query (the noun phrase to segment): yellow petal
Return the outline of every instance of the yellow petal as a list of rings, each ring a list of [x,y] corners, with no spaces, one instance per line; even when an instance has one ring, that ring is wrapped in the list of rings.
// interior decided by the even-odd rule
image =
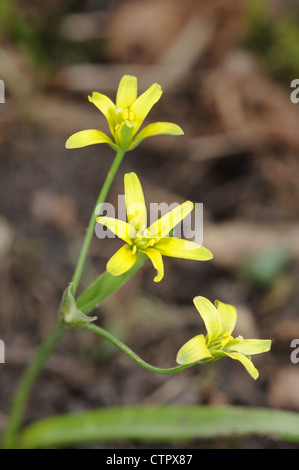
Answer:
[[[223,334],[227,333],[231,334],[234,329],[237,319],[237,312],[236,308],[232,305],[221,302],[217,300],[214,302],[220,317],[221,324],[221,328],[220,335]]]
[[[111,139],[104,133],[98,130],[88,129],[90,130],[86,130],[80,131],[70,136],[66,142],[65,146],[67,149],[76,148],[80,148],[91,145],[102,143],[107,143],[112,146],[114,145]]]
[[[236,344],[233,344],[224,349],[234,352],[239,352],[247,356],[263,353],[269,351],[271,348],[271,340],[249,339],[240,342]]]
[[[117,92],[116,103],[116,107],[125,110],[131,107],[135,101],[137,97],[137,80],[135,76],[129,75],[124,75],[120,81],[119,86]]]
[[[135,132],[137,132],[142,123],[153,106],[160,98],[162,94],[161,86],[157,84],[153,84],[152,86],[141,95],[136,100],[131,107],[131,109],[134,113],[134,120],[136,121]]]
[[[148,229],[150,233],[150,238],[161,238],[166,237],[175,226],[185,217],[192,211],[193,207],[193,203],[189,201],[185,202],[174,209],[152,224]]]
[[[116,276],[120,275],[128,271],[136,262],[138,257],[137,253],[133,254],[129,246],[127,244],[122,247],[112,256],[108,262],[106,267],[108,272],[113,275]]]
[[[132,172],[125,174],[124,180],[125,192],[126,204],[127,216],[129,224],[137,231],[146,229],[147,217],[146,208],[145,203],[144,196],[141,184],[136,174]]]
[[[88,96],[89,101],[95,105],[103,114],[106,118],[108,122],[111,134],[114,135],[114,130],[116,123],[115,115],[116,111],[116,107],[112,100],[105,95],[102,94],[97,92],[93,92],[91,96]]]
[[[214,358],[207,347],[205,340],[204,335],[200,334],[202,335],[195,336],[182,346],[182,347],[178,352],[176,360],[178,364],[190,364],[201,361],[205,362]]]
[[[131,239],[135,237],[135,232],[133,228],[127,223],[124,221],[117,219],[109,217],[99,217],[95,220],[99,223],[105,226],[114,233],[118,237],[122,239],[131,245],[132,244],[132,240]]]
[[[176,238],[163,238],[155,244],[155,248],[160,251],[161,254],[165,256],[181,258],[186,259],[203,261],[212,259],[213,257],[212,253],[206,248],[193,242],[187,240]]]
[[[153,248],[148,248],[145,250],[139,250],[142,252],[146,254],[150,259],[152,261],[153,265],[157,271],[157,274],[154,279],[154,282],[160,282],[162,279],[164,275],[164,267],[162,257],[160,253],[156,250]]]
[[[232,352],[222,351],[223,353],[233,359],[237,360],[242,363],[251,377],[256,380],[258,378],[259,374],[258,370],[255,367],[250,359],[244,355],[240,353],[236,352]]]
[[[130,150],[134,149],[138,145],[146,138],[157,135],[165,134],[168,135],[180,135],[184,134],[181,128],[177,125],[172,123],[164,122],[156,122],[146,126],[143,130],[141,130],[135,138],[130,148]]]
[[[194,304],[202,318],[205,324],[208,333],[207,338],[207,346],[212,341],[218,337],[221,331],[221,322],[220,317],[217,310],[213,304],[207,299],[203,297],[199,296],[193,299]]]

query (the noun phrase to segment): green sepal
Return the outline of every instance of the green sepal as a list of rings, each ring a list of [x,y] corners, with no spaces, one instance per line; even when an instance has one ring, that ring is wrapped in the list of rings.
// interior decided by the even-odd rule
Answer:
[[[123,151],[127,151],[129,148],[132,141],[134,130],[134,126],[128,121],[124,121],[126,122],[121,123],[119,127],[116,132],[115,139],[118,145],[118,148],[122,150]]]
[[[60,323],[67,327],[74,328],[80,327],[85,325],[96,320],[97,318],[96,316],[92,317],[88,316],[78,309],[76,303],[75,299],[72,292],[72,282],[66,289],[63,294],[60,308],[58,314]]]

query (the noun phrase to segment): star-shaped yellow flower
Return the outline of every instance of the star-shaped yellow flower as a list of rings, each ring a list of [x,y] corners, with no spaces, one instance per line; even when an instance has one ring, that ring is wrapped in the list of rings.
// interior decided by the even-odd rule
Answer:
[[[242,336],[234,338],[231,335],[237,320],[237,312],[234,306],[217,301],[215,302],[215,306],[206,298],[199,296],[194,298],[194,303],[204,322],[207,330],[207,335],[200,334],[194,337],[182,346],[177,355],[177,362],[182,365],[196,363],[202,363],[214,361],[226,356],[241,362],[252,378],[257,379],[259,374],[252,362],[250,356],[254,354],[258,354],[269,351],[271,347],[271,340],[250,339],[244,340]]]
[[[116,150],[126,151],[134,149],[141,142],[148,137],[161,134],[182,135],[183,131],[178,125],[166,122],[156,122],[148,125],[138,133],[139,130],[145,118],[155,103],[160,99],[162,92],[160,85],[154,84],[137,98],[137,80],[135,76],[126,75],[121,78],[117,92],[116,105],[107,96],[97,92],[93,92],[89,99],[105,116],[108,122],[112,138],[100,130],[90,129],[78,132],[69,137],[66,143],[66,148],[78,148],[101,143],[106,143]]]
[[[146,254],[158,272],[153,281],[158,282],[164,277],[164,268],[162,255],[187,259],[198,260],[209,260],[213,258],[212,253],[206,248],[191,241],[177,238],[169,237],[171,230],[185,217],[193,210],[193,202],[187,201],[174,209],[152,224],[147,229],[147,215],[143,191],[139,179],[135,173],[127,173],[124,178],[126,204],[127,218],[128,222],[108,217],[99,217],[95,220],[104,225],[120,238],[127,243],[117,251],[107,263],[107,271],[113,275],[117,276],[126,272],[134,265],[138,257],[138,252]]]

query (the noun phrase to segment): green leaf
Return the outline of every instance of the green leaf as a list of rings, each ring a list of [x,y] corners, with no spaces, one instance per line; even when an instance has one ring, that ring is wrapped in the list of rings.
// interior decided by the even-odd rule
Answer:
[[[115,292],[131,278],[135,275],[137,271],[141,268],[146,257],[146,256],[140,253],[136,262],[130,270],[123,274],[118,276],[114,276],[107,272],[107,271],[97,278],[81,295],[77,300],[77,308],[84,313],[88,313],[101,304],[104,300]]]
[[[270,247],[268,250],[258,253],[242,263],[239,270],[240,275],[246,279],[250,279],[262,285],[271,285],[284,270],[292,258],[292,252],[289,246],[281,243]]]
[[[299,414],[292,412],[259,408],[251,408],[227,406],[222,407],[202,406],[128,406],[102,409],[74,414],[63,415],[45,419],[30,425],[21,434],[19,442],[20,448],[43,448],[51,446],[59,447],[77,445],[81,443],[88,442],[131,440],[142,442],[172,442],[176,440],[188,440],[198,438],[215,438],[221,436],[233,436],[253,434],[262,434],[293,441],[299,441]]]

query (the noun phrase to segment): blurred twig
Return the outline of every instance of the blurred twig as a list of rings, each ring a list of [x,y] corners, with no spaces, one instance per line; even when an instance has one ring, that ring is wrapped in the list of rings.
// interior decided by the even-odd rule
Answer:
[[[163,52],[158,60],[153,64],[148,65],[142,64],[111,64],[107,65],[89,64],[77,64],[64,67],[59,70],[54,80],[56,84],[63,88],[73,91],[87,93],[98,89],[100,82],[101,86],[101,90],[108,92],[116,88],[120,77],[126,73],[130,73],[138,76],[141,88],[145,88],[155,82],[159,82],[167,92],[177,89],[178,85],[182,85],[184,79],[190,71],[195,62],[198,61],[206,46],[211,39],[214,31],[214,25],[211,18],[205,18],[197,15],[190,18],[184,28],[177,36],[174,42]]]

